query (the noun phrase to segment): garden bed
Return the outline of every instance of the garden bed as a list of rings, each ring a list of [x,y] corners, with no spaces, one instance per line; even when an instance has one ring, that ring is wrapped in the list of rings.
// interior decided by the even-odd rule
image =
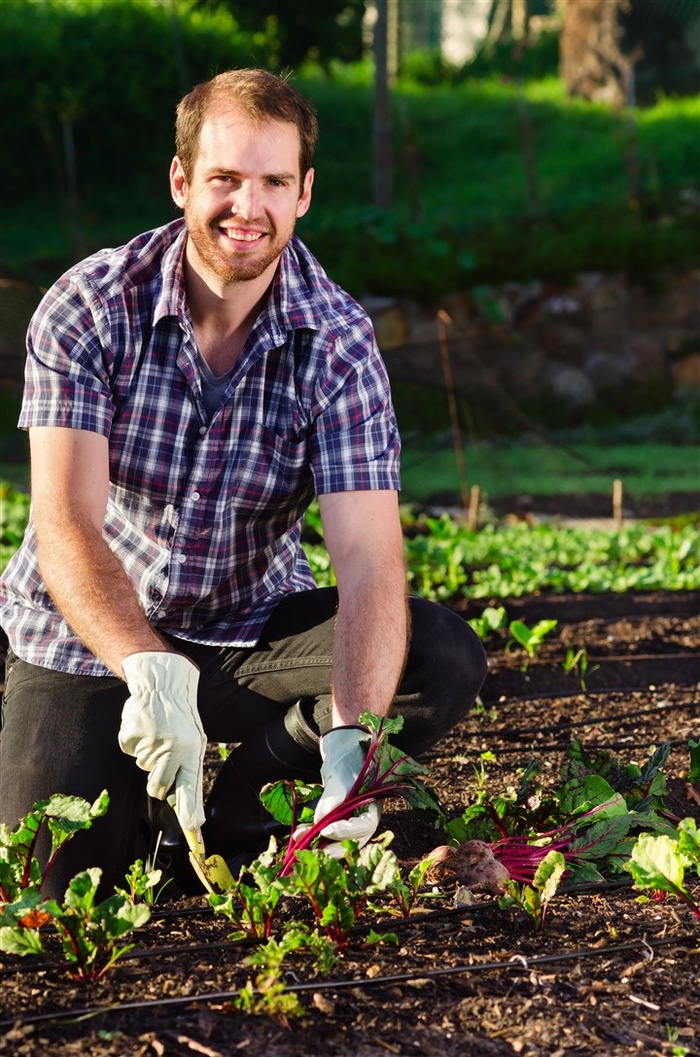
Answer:
[[[700,1053],[696,1019],[700,974],[698,922],[678,900],[639,902],[628,874],[618,874],[613,884],[557,894],[548,908],[544,930],[537,934],[522,910],[499,908],[493,896],[477,892],[475,905],[454,908],[454,885],[445,884],[419,917],[378,921],[370,914],[360,924],[396,933],[397,944],[366,945],[364,929],[343,953],[330,978],[315,977],[307,954],[290,959],[287,986],[298,987],[305,1018],[285,1026],[268,1016],[246,1016],[233,1007],[234,994],[254,973],[241,964],[250,948],[229,942],[230,922],[212,914],[205,899],[183,899],[157,906],[133,949],[103,980],[86,987],[73,984],[58,968],[6,955],[0,963],[2,994],[0,1053],[42,1057],[49,1054],[104,1055],[265,1055],[270,1057],[424,1055],[445,1056],[535,1054],[615,1057],[635,1053],[676,1055]],[[429,783],[453,818],[474,802],[479,785],[497,795],[518,784],[521,771],[534,757],[542,763],[542,780],[556,781],[569,744],[576,737],[588,748],[609,748],[626,763],[647,758],[651,748],[669,740],[667,807],[678,816],[700,818],[700,790],[687,784],[688,740],[699,738],[698,700],[700,628],[700,594],[693,592],[659,592],[651,594],[542,597],[497,602],[518,620],[557,619],[558,625],[523,672],[524,651],[506,647],[507,632],[496,632],[486,644],[491,665],[478,708],[428,756]],[[402,863],[411,863],[445,840],[400,804],[389,801],[382,822],[395,833],[393,846]],[[580,674],[561,668],[568,648],[587,650],[588,668],[583,689]],[[471,619],[486,603],[454,604]],[[480,758],[487,751],[496,755],[493,762]]]

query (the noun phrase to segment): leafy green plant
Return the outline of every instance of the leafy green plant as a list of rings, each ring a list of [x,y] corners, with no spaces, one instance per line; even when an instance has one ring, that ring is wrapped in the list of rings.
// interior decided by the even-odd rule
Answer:
[[[92,868],[76,875],[69,884],[63,905],[55,900],[42,900],[37,888],[24,889],[18,900],[4,907],[0,935],[0,949],[7,953],[48,955],[37,930],[50,922],[58,933],[70,976],[84,983],[101,978],[134,944],[120,945],[120,940],[132,930],[145,924],[150,919],[150,909],[143,904],[133,904],[126,895],[116,893],[101,902],[95,902],[101,874],[100,868]]]
[[[641,890],[652,889],[657,892],[670,893],[682,901],[700,922],[700,908],[684,883],[686,869],[691,868],[700,874],[700,834],[693,819],[687,818],[679,822],[677,838],[666,834],[640,834],[632,849],[629,860],[624,864],[624,869],[632,875],[636,888]]]
[[[92,805],[80,797],[58,794],[36,803],[30,812],[11,830],[6,825],[0,828],[0,950],[22,955],[46,953],[39,930],[50,924],[58,932],[71,977],[84,982],[99,979],[130,946],[119,946],[122,936],[149,920],[150,912],[147,906],[134,904],[126,892],[118,892],[99,903],[95,901],[102,870],[93,868],[78,874],[70,881],[63,903],[42,897],[41,888],[61,850],[77,831],[90,828],[94,820],[104,815],[109,805],[109,795],[104,791]],[[38,837],[43,825],[48,827],[51,837],[51,853],[43,870],[35,854]],[[135,886],[147,884],[142,878],[137,882],[138,868],[132,868]]]
[[[149,869],[142,859],[138,859],[130,867],[126,877],[127,889],[116,888],[117,893],[128,897],[132,903],[144,903],[151,905],[158,901],[158,897],[162,889],[157,888],[163,872],[159,869]],[[170,882],[166,881],[164,887]]]
[[[547,907],[557,890],[564,874],[566,867],[564,856],[558,850],[550,850],[540,862],[530,883],[519,883],[513,879],[506,883],[506,894],[499,899],[499,906],[506,908],[513,905],[517,906],[527,914],[532,921],[534,930],[538,932],[542,930]]]
[[[489,750],[485,750],[479,754],[479,764],[471,764],[477,783],[477,789],[480,794],[484,790],[487,776],[486,765],[488,763],[496,762],[497,758],[495,754]]]
[[[467,622],[476,633],[480,639],[484,640],[497,631],[502,629],[507,624],[507,615],[505,607],[500,607],[486,606],[479,617],[470,619]]]
[[[458,594],[467,584],[466,557],[466,549],[454,533],[446,538],[432,534],[427,536],[420,536],[411,541],[409,549],[409,576],[412,589],[423,596],[444,600]]]
[[[296,995],[287,992],[282,976],[283,964],[291,953],[306,949],[311,950],[322,975],[326,975],[338,959],[335,944],[329,938],[298,924],[286,929],[279,939],[271,937],[244,959],[244,965],[259,968],[254,981],[249,980],[234,1001],[235,1008],[249,1015],[266,1014],[285,1027],[289,1027],[289,1020],[303,1018],[303,1009]]]
[[[506,645],[506,653],[516,645],[520,645],[526,652],[529,659],[533,659],[536,655],[544,640],[557,627],[558,621],[554,619],[539,620],[532,628],[522,621],[516,620],[511,621],[509,625],[509,632],[512,637]]]
[[[233,1000],[233,1005],[241,1012],[248,1015],[257,1015],[266,1014],[285,1028],[290,1028],[290,1020],[303,1018],[303,1009],[296,995],[287,991],[284,982],[270,972],[263,971],[255,976],[255,982],[249,980]]]
[[[398,867],[396,856],[387,848],[387,833],[381,839],[370,843],[358,851],[356,842],[344,841],[345,855],[342,861],[319,850],[307,848],[296,852],[291,880],[294,891],[305,895],[311,907],[320,929],[328,935],[339,948],[346,945],[360,915],[366,906],[369,897],[390,888],[397,875]]]
[[[629,856],[634,840],[633,831],[675,834],[674,822],[664,810],[665,778],[661,770],[670,750],[670,744],[661,745],[642,765],[624,764],[609,752],[588,753],[579,741],[574,741],[569,748],[561,773],[562,785],[544,790],[537,785],[537,768],[534,763],[525,770],[517,794],[488,797],[482,792],[460,818],[448,821],[443,827],[449,838],[459,844],[475,839],[488,841],[493,852],[515,881],[530,884],[540,863],[550,850],[560,851],[566,861],[567,881],[592,882],[603,880],[603,870],[618,871]]]
[[[9,560],[21,543],[29,516],[30,500],[29,494],[19,491],[9,482],[5,480],[0,480],[0,572],[4,568]]]
[[[127,889],[117,887],[116,892],[128,897],[132,903],[145,903],[149,906],[155,904],[166,887],[171,883],[171,879],[166,879],[162,886],[158,887],[164,872],[155,866],[160,842],[160,834],[153,855],[145,861],[138,859],[131,865],[126,876]]]
[[[663,825],[660,815],[664,810],[664,799],[667,789],[667,783],[662,769],[668,758],[671,743],[664,743],[653,751],[648,759],[639,764],[633,762],[625,763],[613,753],[607,750],[588,751],[579,740],[575,738],[567,751],[567,758],[562,768],[562,779],[566,782],[576,779],[584,779],[588,776],[597,776],[606,780],[612,790],[623,795],[628,810],[635,813],[635,817]]]
[[[278,905],[283,895],[292,891],[291,883],[282,873],[282,865],[277,855],[277,842],[273,836],[267,849],[250,864],[234,883],[233,887],[225,894],[211,894],[208,901],[216,913],[225,915],[235,926],[230,938],[265,940],[270,938]]]
[[[659,589],[688,590],[700,588],[700,567],[694,559],[700,538],[696,525],[655,527],[637,523],[620,530],[563,527],[549,524],[486,525],[478,531],[471,531],[444,516],[439,519],[420,517],[411,528],[414,534],[404,539],[411,590],[437,599],[455,591],[473,599],[518,597],[541,592],[618,592]],[[458,559],[461,564],[447,573],[440,563],[453,563]]]
[[[424,884],[426,875],[434,860],[429,855],[418,862],[409,872],[405,881],[398,868],[392,881],[386,885],[385,891],[391,898],[389,902],[380,902],[368,901],[368,907],[375,912],[405,918],[409,918],[415,908],[419,898],[427,898],[426,893],[421,891]]]
[[[598,670],[600,666],[596,664],[590,667],[587,650],[584,646],[577,650],[572,647],[568,647],[566,657],[562,665],[566,674],[573,672],[579,677],[580,686],[584,691],[587,689],[586,680],[588,674]]]
[[[0,825],[0,907],[5,903],[13,903],[24,889],[33,888],[40,889],[51,870],[58,854],[76,832],[90,828],[95,819],[102,817],[108,809],[109,795],[105,789],[92,805],[80,797],[56,794],[48,799],[36,802],[30,812],[12,829],[5,825]],[[45,866],[41,867],[35,853],[40,832],[45,825],[51,834],[51,851]]]
[[[688,1048],[682,1044],[678,1044],[679,1033],[677,1028],[672,1027],[669,1023],[665,1023],[668,1041],[674,1047],[671,1051],[672,1057],[685,1057],[690,1052]]]
[[[631,820],[621,798],[613,796],[584,811],[577,810],[568,822],[552,830],[538,833],[533,837],[507,836],[491,845],[494,854],[514,880],[526,883],[535,876],[540,865],[550,851],[556,851],[560,853],[569,873],[579,881],[597,881],[603,879],[595,863],[605,862],[608,866],[624,858],[624,840],[631,826]]]

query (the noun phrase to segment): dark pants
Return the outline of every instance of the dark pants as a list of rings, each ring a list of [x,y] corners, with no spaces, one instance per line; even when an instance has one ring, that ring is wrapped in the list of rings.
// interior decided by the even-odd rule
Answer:
[[[148,855],[150,838],[145,775],[118,746],[117,735],[128,688],[116,677],[76,676],[41,668],[20,660],[9,652],[0,743],[0,820],[12,827],[37,801],[61,792],[94,801],[105,787],[111,796],[107,815],[73,838],[57,858],[44,893],[62,898],[69,878],[88,866],[102,866],[104,888],[122,883],[129,864]],[[209,801],[218,800],[219,814],[236,817],[236,771],[241,770],[258,790],[267,781],[284,776],[318,775],[320,763],[316,737],[329,728],[332,645],[338,593],[332,587],[290,595],[274,611],[256,647],[243,649],[204,646],[171,639],[175,647],[200,666],[199,707],[206,735],[213,742],[240,743],[226,761]],[[440,605],[411,598],[412,637],[405,671],[392,710],[404,717],[404,729],[395,741],[414,757],[432,746],[466,714],[486,677],[486,659],[480,642],[464,620]],[[217,847],[217,829],[207,803],[206,852],[235,850]],[[260,757],[262,733],[265,754],[272,752],[283,773],[272,773]],[[47,861],[48,834],[39,847],[39,858]],[[257,758],[246,768],[246,745]],[[303,715],[296,704],[302,698],[306,705]]]

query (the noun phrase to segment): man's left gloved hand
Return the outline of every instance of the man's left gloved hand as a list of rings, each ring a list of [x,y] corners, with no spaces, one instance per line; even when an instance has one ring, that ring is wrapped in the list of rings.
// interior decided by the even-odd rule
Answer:
[[[315,809],[315,822],[319,821],[347,798],[364,764],[366,753],[361,743],[369,741],[370,735],[365,728],[356,726],[334,728],[319,739],[322,759],[321,778],[324,789]],[[360,847],[368,842],[377,829],[381,814],[380,804],[374,800],[364,810],[350,818],[337,821],[322,829],[322,835],[334,842],[348,840],[357,841]],[[334,854],[330,848],[326,848],[327,853]]]

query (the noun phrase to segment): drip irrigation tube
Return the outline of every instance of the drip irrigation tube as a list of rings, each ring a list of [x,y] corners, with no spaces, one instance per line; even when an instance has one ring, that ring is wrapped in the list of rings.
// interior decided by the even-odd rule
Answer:
[[[617,730],[621,730],[635,723],[639,717],[662,715],[666,712],[689,708],[688,702],[680,702],[648,709],[642,709],[630,714],[621,722],[617,716],[596,716],[592,718],[579,720],[572,720],[562,717],[562,721],[555,725],[518,731],[486,729],[478,731],[478,736],[500,738],[506,741],[514,741],[530,735],[560,733],[564,732],[564,724],[572,728],[596,726],[607,723],[614,723]],[[545,700],[540,697],[536,700]]]
[[[698,942],[697,934],[685,934],[671,938],[652,938],[601,947],[578,948],[572,951],[529,957],[515,955],[507,961],[486,962],[381,976],[285,984],[285,990],[290,993],[334,991],[350,988],[364,988],[473,973],[500,971],[521,972],[540,966],[575,960],[601,957],[668,946],[679,946]],[[203,1003],[231,1001],[240,996],[240,988],[227,991],[206,992],[180,996],[98,1005],[0,1020],[0,1027],[62,1021],[78,1021],[112,1013],[122,1013]]]
[[[682,651],[666,652],[660,652],[649,654],[639,654],[629,653],[620,655],[616,654],[599,654],[587,653],[588,662],[597,664],[614,663],[634,664],[636,662],[647,662],[681,660],[694,660],[700,665],[698,654],[688,648]],[[530,660],[523,674],[536,672],[537,667],[549,667],[562,668],[562,663],[555,660],[538,658],[534,660]],[[522,661],[512,664],[501,661],[492,669],[493,674],[500,671],[517,672],[522,671]]]
[[[565,742],[558,742],[541,744],[533,740],[525,740],[518,744],[501,748],[497,751],[499,756],[520,752],[524,750],[543,752],[565,752],[571,744],[570,738]],[[649,751],[650,741],[641,742],[615,742],[611,744],[593,743],[586,743],[586,750],[591,751],[606,751],[619,753],[624,750],[638,750]],[[684,746],[688,743],[686,738],[666,739],[664,743],[673,747]],[[484,749],[475,748],[462,750],[459,754],[465,756],[472,755],[478,757]]]
[[[470,906],[448,907],[433,911],[411,915],[405,918],[387,914],[367,924],[356,925],[352,930],[353,935],[361,935],[375,930],[391,928],[395,930],[405,927],[418,927],[444,918],[459,918],[471,915],[477,915],[485,910],[497,908],[498,900],[485,900]],[[238,940],[209,941],[205,943],[179,944],[128,951],[120,956],[120,962],[148,959],[173,955],[187,955],[199,952],[240,947],[256,946],[261,942],[250,937]],[[23,960],[19,964],[0,966],[0,977],[47,970],[61,967],[48,960],[28,962]],[[204,913],[208,910],[213,914],[211,908],[203,907]],[[173,911],[173,917],[178,917],[178,911]],[[562,887],[561,894],[567,894]]]
[[[418,928],[439,920],[476,916],[485,911],[498,908],[498,899],[484,899],[472,905],[444,907],[436,910],[414,914],[404,917],[386,914],[368,923],[355,926],[351,931],[356,935],[388,928],[395,930],[405,927]],[[258,941],[251,939],[208,941],[204,943],[180,944],[127,951],[120,958],[120,962],[151,959],[163,956],[196,954],[200,951],[222,950],[238,947],[256,946]],[[632,878],[623,880],[583,883],[568,886],[564,884],[559,890],[561,895],[575,897],[630,889],[633,884]],[[17,964],[0,966],[0,977],[47,970],[58,967],[53,962],[46,960],[28,962],[23,960]],[[183,910],[161,911],[159,918],[171,920],[196,913],[198,908],[188,908]],[[213,908],[204,905],[200,910],[202,916],[213,916]]]
[[[668,693],[668,686],[681,692],[690,694],[693,689],[692,685],[684,684],[654,684],[655,689],[651,690],[637,686],[606,688],[597,690],[588,688],[584,690],[580,688],[569,690],[557,690],[553,692],[549,691],[517,696],[509,694],[507,698],[503,693],[501,697],[482,702],[485,708],[508,705],[517,706],[524,702],[555,700],[566,698],[578,697],[586,699],[600,697],[608,699],[622,697],[632,693]],[[688,701],[669,706],[669,708],[685,708],[690,707]]]
[[[632,685],[634,686],[618,686],[599,689],[563,689],[559,688],[554,691],[543,691],[529,694],[517,695],[510,692],[506,693],[501,689],[498,697],[483,699],[484,695],[480,695],[485,709],[490,709],[496,707],[503,707],[506,703],[515,707],[526,702],[582,698],[589,699],[598,697],[607,698],[617,695],[621,696],[652,692],[648,686]],[[655,691],[661,693],[666,693],[668,688],[690,693],[694,688],[694,684],[680,683],[659,683],[654,685]],[[677,709],[690,707],[688,702],[683,702],[668,707]]]

